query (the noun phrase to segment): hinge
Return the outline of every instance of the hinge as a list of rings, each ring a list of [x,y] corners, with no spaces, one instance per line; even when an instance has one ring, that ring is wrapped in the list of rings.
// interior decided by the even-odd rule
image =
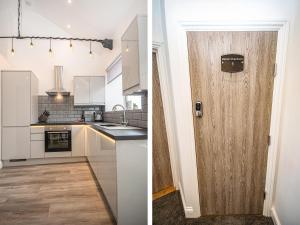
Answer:
[[[268,135],[268,146],[272,145],[271,144],[271,137],[272,136]]]
[[[263,195],[264,201],[266,198],[266,192],[265,190]]]
[[[275,63],[274,66],[274,71],[273,76],[276,77],[277,73],[277,63]]]

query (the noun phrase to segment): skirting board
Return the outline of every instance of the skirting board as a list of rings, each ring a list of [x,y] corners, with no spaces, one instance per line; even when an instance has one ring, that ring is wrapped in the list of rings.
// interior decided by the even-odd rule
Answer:
[[[34,165],[52,164],[63,163],[83,162],[85,162],[87,161],[86,157],[62,157],[60,158],[53,158],[35,159],[29,159],[25,161],[13,162],[11,162],[7,160],[2,161],[3,165],[3,167],[19,166]]]
[[[274,207],[272,207],[271,210],[271,216],[273,221],[275,225],[282,225],[280,221],[276,211]]]
[[[194,213],[193,207],[187,206],[186,203],[184,195],[182,191],[183,190],[180,181],[179,183],[179,189],[181,197],[184,210],[185,214],[185,217],[188,218],[195,218]]]

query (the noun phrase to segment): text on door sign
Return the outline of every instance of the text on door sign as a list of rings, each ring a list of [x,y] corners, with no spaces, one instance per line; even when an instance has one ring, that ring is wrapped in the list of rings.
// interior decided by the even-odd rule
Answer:
[[[236,54],[228,54],[226,55],[222,55],[221,58],[221,70],[224,72],[235,73],[240,72],[244,70],[244,56]]]

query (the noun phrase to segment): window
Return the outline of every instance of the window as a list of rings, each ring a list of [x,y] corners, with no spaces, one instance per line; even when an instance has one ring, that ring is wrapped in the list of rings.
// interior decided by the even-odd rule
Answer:
[[[127,96],[125,97],[126,105],[127,110],[137,110],[142,108],[141,96],[131,95],[133,96]]]

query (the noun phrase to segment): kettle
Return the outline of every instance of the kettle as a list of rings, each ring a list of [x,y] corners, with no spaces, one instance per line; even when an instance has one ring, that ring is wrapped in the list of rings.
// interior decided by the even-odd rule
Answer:
[[[95,120],[96,121],[98,122],[103,121],[102,111],[98,111],[100,112],[95,112],[95,118],[94,116]]]

